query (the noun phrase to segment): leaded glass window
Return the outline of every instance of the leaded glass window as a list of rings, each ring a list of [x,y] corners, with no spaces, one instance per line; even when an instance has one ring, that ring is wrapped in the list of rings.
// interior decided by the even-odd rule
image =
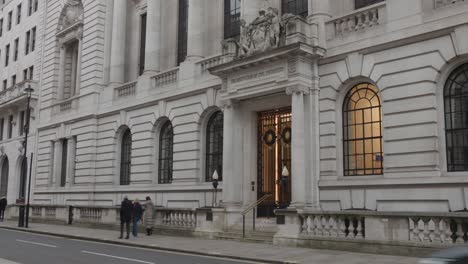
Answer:
[[[352,88],[346,96],[343,107],[343,125],[344,171],[344,176],[357,175],[372,175],[383,174],[383,156],[382,133],[382,124],[381,103],[377,88],[373,85],[369,83],[362,83]]]
[[[308,0],[282,0],[282,13],[284,14],[289,13],[294,15],[298,15],[303,17],[307,17],[308,15]]]
[[[173,128],[171,123],[168,119],[163,125],[161,129],[159,140],[159,159],[158,163],[159,167],[158,176],[158,182],[161,184],[170,183],[172,182],[173,168]]]
[[[130,183],[131,167],[131,160],[132,142],[132,138],[130,129],[126,129],[123,135],[121,145],[121,154],[120,175],[120,185],[129,185]]]
[[[444,93],[445,117],[446,139],[447,163],[447,171],[468,171],[468,62],[454,70],[445,83]]]
[[[215,170],[216,170],[219,177],[219,181],[222,181],[222,170],[223,148],[223,113],[220,111],[218,111],[212,115],[208,121],[207,127],[206,150],[206,182],[212,181],[212,177]]]
[[[224,3],[224,38],[236,38],[240,36],[240,17],[241,13],[240,4],[241,0],[225,0]]]

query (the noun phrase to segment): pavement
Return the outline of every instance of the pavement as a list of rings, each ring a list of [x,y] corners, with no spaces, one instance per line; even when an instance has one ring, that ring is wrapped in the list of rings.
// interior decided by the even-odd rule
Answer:
[[[136,238],[132,237],[128,240],[118,239],[119,231],[86,228],[71,226],[30,223],[30,227],[26,230],[17,228],[16,222],[1,222],[0,231],[17,230],[61,237],[62,238],[92,242],[100,242],[115,246],[129,246],[135,249],[149,249],[163,251],[177,255],[189,254],[193,256],[208,257],[221,257],[241,262],[223,262],[227,263],[247,263],[251,262],[264,263],[323,263],[332,264],[336,263],[359,264],[375,263],[390,264],[417,264],[420,259],[409,257],[382,255],[315,249],[288,247],[281,247],[272,245],[233,241],[204,239],[200,238],[154,235],[149,237],[142,233]],[[210,263],[205,260],[192,262],[155,262],[159,263]],[[127,253],[119,251],[107,251],[119,256],[127,257]],[[4,258],[15,261],[16,259],[0,254],[0,258]],[[223,263],[219,258],[217,262],[212,263]],[[137,255],[132,258],[144,258]],[[61,262],[65,263],[76,263],[74,262]]]

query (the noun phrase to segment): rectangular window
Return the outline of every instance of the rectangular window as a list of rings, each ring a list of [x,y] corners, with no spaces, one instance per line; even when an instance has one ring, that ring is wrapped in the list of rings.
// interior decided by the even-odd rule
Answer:
[[[140,75],[143,74],[144,70],[145,62],[145,54],[146,34],[146,29],[147,19],[147,15],[146,13],[141,15],[141,19],[140,38],[140,52],[139,69],[139,73]]]
[[[9,43],[6,47],[5,62],[5,66],[8,66],[9,62],[10,46],[10,45]]]
[[[3,140],[4,128],[4,118],[1,118],[0,121],[0,141]]]
[[[286,14],[288,13],[299,16],[306,17],[308,16],[308,0],[282,0],[282,14]]]
[[[60,185],[61,187],[65,187],[66,181],[67,172],[68,148],[68,141],[67,139],[63,139],[62,142],[62,151],[61,170]]]
[[[29,31],[26,32],[25,43],[25,54],[27,55],[29,52],[29,48],[30,38],[31,32]]]
[[[3,32],[3,19],[4,18],[0,19],[0,38],[2,36]]]
[[[33,79],[34,75],[34,66],[30,66],[29,69],[29,80],[33,80],[34,78]]]
[[[23,78],[24,82],[26,80],[28,80],[28,69],[24,69],[23,72]]]
[[[19,42],[19,38],[17,38],[16,40],[15,38],[14,45],[14,61],[17,61],[18,60],[18,56]]]
[[[240,4],[241,0],[225,0],[224,3],[224,37],[225,39],[230,38],[239,38],[240,34],[240,21],[241,9]]]
[[[7,79],[6,79],[4,80],[3,81],[3,90],[6,90],[8,88],[7,85]]]
[[[34,11],[35,13],[38,9],[38,0],[34,0]]]
[[[180,65],[181,62],[185,61],[187,55],[187,51],[188,19],[188,0],[179,0],[178,15],[178,19],[179,23],[178,26],[178,42],[177,65]]]
[[[12,86],[15,86],[16,84],[16,75],[13,75],[12,78]]]
[[[381,2],[385,1],[383,0],[355,0],[355,9],[358,9],[363,8],[367,6],[375,4]]]
[[[33,7],[33,3],[32,0],[28,0],[28,16],[31,16]]]
[[[21,20],[22,5],[20,3],[17,7],[17,23],[15,24],[20,24]]]
[[[22,136],[24,132],[25,120],[25,111],[21,111],[19,117],[20,118],[19,123],[19,135]]]
[[[12,24],[12,19],[13,11],[10,11],[8,14],[8,25],[7,29],[8,31],[11,30]]]
[[[31,52],[35,50],[36,36],[36,28],[35,26],[32,30],[32,34],[31,47]]]
[[[11,139],[12,138],[13,126],[13,115],[10,115],[9,118],[8,133],[8,139]]]

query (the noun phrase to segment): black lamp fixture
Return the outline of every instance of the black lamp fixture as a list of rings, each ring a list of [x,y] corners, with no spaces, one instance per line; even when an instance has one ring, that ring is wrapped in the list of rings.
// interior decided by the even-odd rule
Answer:
[[[283,166],[282,172],[281,175],[281,182],[284,186],[288,181],[289,175],[289,169],[288,171],[287,166]]]

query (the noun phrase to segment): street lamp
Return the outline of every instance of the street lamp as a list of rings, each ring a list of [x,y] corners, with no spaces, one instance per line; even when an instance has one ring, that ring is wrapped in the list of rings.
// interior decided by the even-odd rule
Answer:
[[[283,166],[282,172],[281,175],[281,182],[283,190],[282,193],[283,199],[283,203],[285,203],[285,198],[287,187],[286,187],[288,182],[289,174],[289,172],[286,166]],[[286,204],[282,205],[280,204],[279,203],[280,207],[285,206],[286,206]]]
[[[27,158],[27,151],[28,137],[30,125],[30,102],[32,94],[34,90],[28,83],[28,87],[25,88],[24,91],[27,95],[27,100],[26,121],[26,125],[24,126],[25,138],[24,157],[25,163],[26,161],[25,169],[25,173],[27,173],[28,172],[27,167],[28,169]],[[25,224],[25,228],[28,228],[29,219],[30,197],[31,183],[32,157],[33,157],[31,152],[31,164],[29,170],[28,185],[28,189],[26,207]]]
[[[215,207],[217,202],[216,203],[217,195],[217,190],[219,177],[217,171],[215,170],[212,176],[212,181],[213,179],[212,183],[214,190],[214,195],[213,195],[214,197],[213,202],[214,206],[212,207]]]

